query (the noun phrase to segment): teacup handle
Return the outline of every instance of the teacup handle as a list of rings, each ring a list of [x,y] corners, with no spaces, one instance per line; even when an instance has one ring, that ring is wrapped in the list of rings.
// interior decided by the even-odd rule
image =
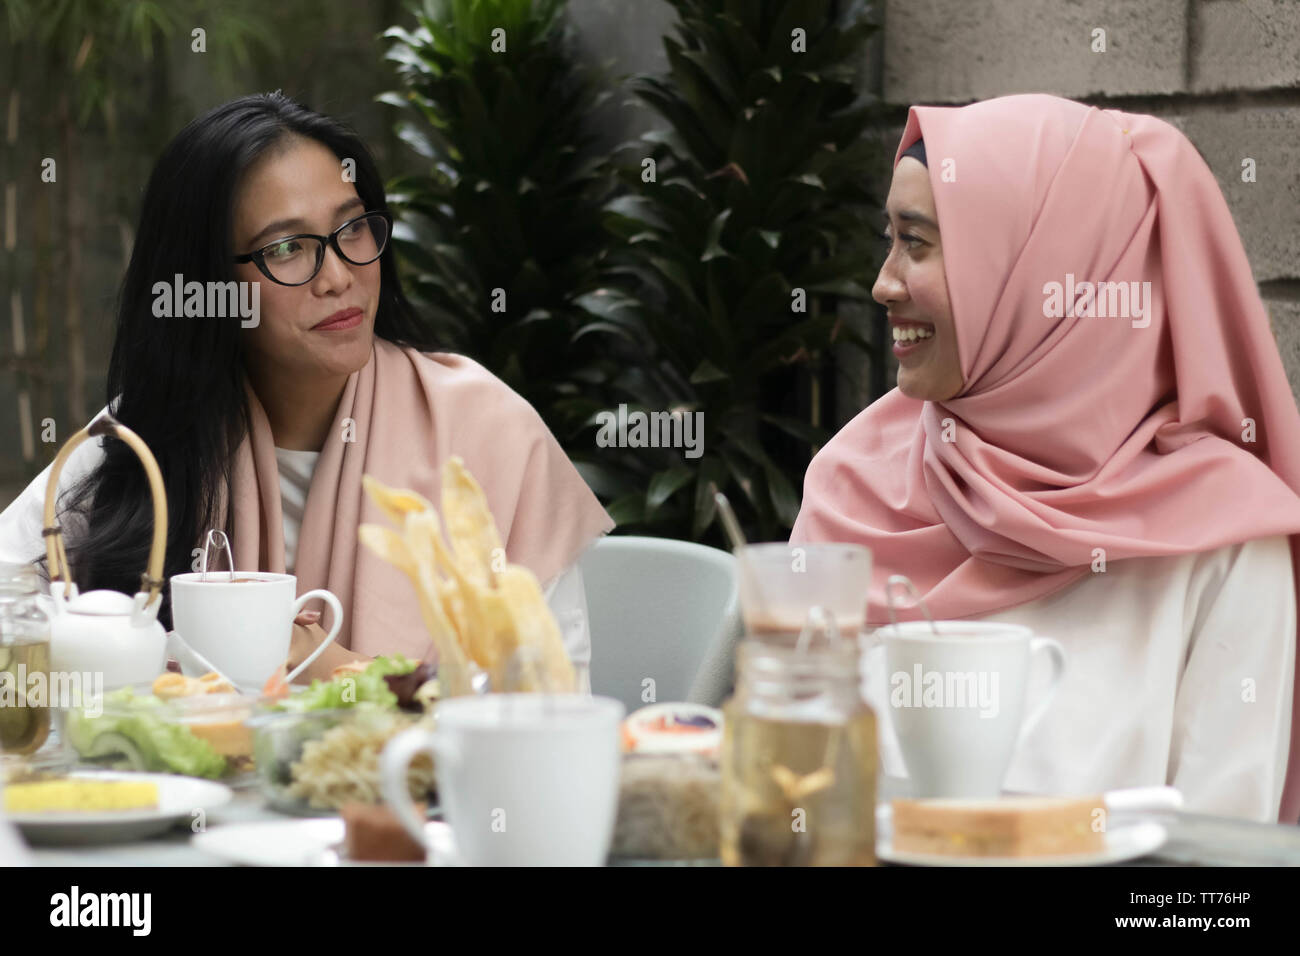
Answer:
[[[1017,750],[1049,707],[1063,677],[1066,665],[1066,655],[1063,647],[1056,639],[1045,637],[1033,637],[1029,643],[1029,647],[1032,669],[1032,658],[1039,651],[1046,651],[1052,659],[1053,671],[1050,684],[1030,713],[1022,723],[1016,744]]]
[[[380,778],[383,797],[410,836],[423,846],[430,855],[436,852],[425,833],[424,822],[420,817],[410,796],[407,784],[410,764],[416,756],[427,752],[435,761],[435,767],[444,769],[459,761],[459,749],[445,736],[416,727],[396,735],[385,745],[380,758]]]
[[[284,683],[289,684],[312,663],[334,640],[341,629],[343,613],[340,602],[333,593],[325,589],[315,589],[305,593],[296,599],[293,605],[290,622],[295,618],[307,602],[320,597],[332,610],[332,626],[327,636],[310,655],[284,677]]]

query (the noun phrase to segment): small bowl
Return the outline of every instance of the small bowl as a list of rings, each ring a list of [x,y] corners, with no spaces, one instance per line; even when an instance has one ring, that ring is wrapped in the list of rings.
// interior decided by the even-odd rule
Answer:
[[[252,769],[253,736],[247,722],[256,710],[258,698],[231,692],[174,698],[157,698],[147,686],[129,688],[130,700],[116,700],[113,692],[87,706],[57,709],[58,734],[69,759],[84,765],[176,774],[227,780],[248,776]]]
[[[307,711],[288,711],[265,705],[250,721],[257,778],[270,807],[285,813],[315,816],[336,812],[345,802],[383,803],[378,766],[379,755],[389,738],[423,721],[424,715],[363,703],[347,708]],[[428,792],[416,796],[433,806],[434,795],[432,769],[428,770]]]
[[[702,705],[682,702],[665,702],[641,707],[627,716],[621,726],[623,748],[626,753],[645,754],[699,754],[716,756],[721,748],[723,729],[723,711]]]

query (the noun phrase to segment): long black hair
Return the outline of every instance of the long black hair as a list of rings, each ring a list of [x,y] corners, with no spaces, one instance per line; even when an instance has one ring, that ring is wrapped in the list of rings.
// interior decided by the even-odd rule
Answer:
[[[293,136],[319,141],[341,159],[355,159],[355,187],[367,210],[388,210],[376,163],[360,138],[342,123],[304,107],[278,92],[242,97],[215,108],[191,122],[165,147],[146,186],[132,255],[118,297],[115,338],[107,378],[107,400],[116,419],[140,435],[158,460],[167,493],[168,527],[164,577],[192,570],[192,549],[201,547],[218,509],[220,488],[229,483],[235,453],[250,427],[238,319],[155,318],[152,287],[179,274],[187,281],[234,281],[232,234],[234,195],[245,171],[269,150],[282,149]],[[101,464],[66,494],[67,507],[85,517],[85,530],[66,541],[69,563],[79,589],[107,588],[134,594],[146,567],[154,519],[147,477],[135,453],[122,441],[108,439]],[[381,288],[374,328],[377,337],[429,351],[434,347],[401,289],[391,241],[380,258]],[[159,620],[171,627],[170,589],[165,588]]]

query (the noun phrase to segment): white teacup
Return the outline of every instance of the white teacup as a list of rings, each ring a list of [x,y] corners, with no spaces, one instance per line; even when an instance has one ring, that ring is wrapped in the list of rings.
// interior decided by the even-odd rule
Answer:
[[[427,751],[434,756],[440,805],[452,830],[459,858],[473,866],[598,866],[606,862],[615,823],[621,768],[620,725],[625,709],[616,699],[581,695],[491,694],[447,699],[437,705],[437,730],[431,733],[417,727],[390,740],[381,757],[383,795],[410,834],[433,852],[406,787],[408,765],[416,754]]]
[[[879,628],[866,640],[883,646],[885,662],[885,701],[910,781],[912,797],[990,798],[999,796],[1015,749],[1046,711],[1065,671],[1066,659],[1063,647],[1053,638],[1035,637],[1031,629],[1014,624],[958,621],[935,621],[936,636],[929,621],[909,622]],[[1025,719],[1024,709],[1032,658],[1039,651],[1049,654],[1053,670],[1049,687]]]
[[[294,680],[335,639],[342,625],[342,605],[329,590],[315,589],[296,598],[297,578],[289,574],[237,571],[214,573],[184,573],[170,577],[174,633],[169,638],[169,650],[189,674],[214,670],[228,677],[240,690],[259,692],[269,678],[285,663],[289,653],[294,618],[306,603],[319,597],[332,609],[332,624],[325,640],[302,662],[286,675],[286,682]]]

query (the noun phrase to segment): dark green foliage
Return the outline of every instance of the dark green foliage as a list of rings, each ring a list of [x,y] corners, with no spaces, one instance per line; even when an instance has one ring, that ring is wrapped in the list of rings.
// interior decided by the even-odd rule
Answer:
[[[607,243],[598,217],[612,183],[601,171],[603,156],[593,155],[583,123],[603,94],[568,52],[560,0],[429,0],[418,13],[415,31],[395,27],[384,33],[404,89],[379,98],[403,110],[398,135],[429,163],[426,171],[392,181],[388,192],[400,220],[394,236],[407,267],[407,292],[440,331],[445,347],[475,357],[533,403],[559,435],[569,430],[555,403],[580,388],[573,376],[582,358],[572,342],[585,316],[572,301],[598,283],[597,261]]]
[[[850,0],[669,0],[679,14],[674,37],[663,38],[670,68],[666,76],[633,78],[630,90],[663,120],[663,127],[605,157],[593,155],[584,124],[600,98],[596,81],[573,61],[564,37],[562,0],[426,0],[413,31],[395,28],[386,33],[404,90],[380,98],[404,111],[398,134],[428,162],[428,170],[390,184],[411,296],[435,320],[447,346],[480,360],[536,405],[624,531],[715,541],[713,487],[727,492],[753,538],[783,537],[797,513],[803,469],[826,433],[811,422],[829,420],[826,389],[815,389],[833,341],[856,340],[837,318],[841,299],[868,299],[876,209],[866,184],[876,154],[861,135],[877,117],[859,79],[873,25],[865,3]],[[680,448],[607,448],[597,444],[598,416],[624,403],[632,410],[704,412],[704,456],[688,459]],[[506,52],[491,49],[496,27],[505,30]],[[505,290],[506,310],[493,312],[493,289]],[[805,49],[795,52],[794,30],[804,30]],[[654,182],[642,177],[648,159],[655,161]]]
[[[703,458],[688,460],[676,449],[601,449],[589,474],[598,475],[614,516],[627,530],[699,539],[713,520],[712,485],[728,493],[749,535],[766,539],[784,537],[797,514],[802,475],[812,448],[827,436],[809,423],[826,411],[810,386],[831,342],[850,338],[866,349],[837,319],[838,300],[869,298],[876,208],[866,185],[874,148],[861,136],[874,118],[874,105],[859,92],[866,41],[875,28],[864,4],[806,0],[669,0],[677,11],[676,36],[664,38],[670,73],[633,79],[632,90],[669,124],[620,151],[620,175],[629,190],[606,205],[606,226],[625,243],[611,255],[608,287],[581,300],[632,355],[654,355],[632,367],[610,360],[597,383],[634,408],[703,410],[706,429]],[[805,30],[805,51],[793,50],[795,29]],[[655,160],[655,181],[645,182],[646,158]]]

